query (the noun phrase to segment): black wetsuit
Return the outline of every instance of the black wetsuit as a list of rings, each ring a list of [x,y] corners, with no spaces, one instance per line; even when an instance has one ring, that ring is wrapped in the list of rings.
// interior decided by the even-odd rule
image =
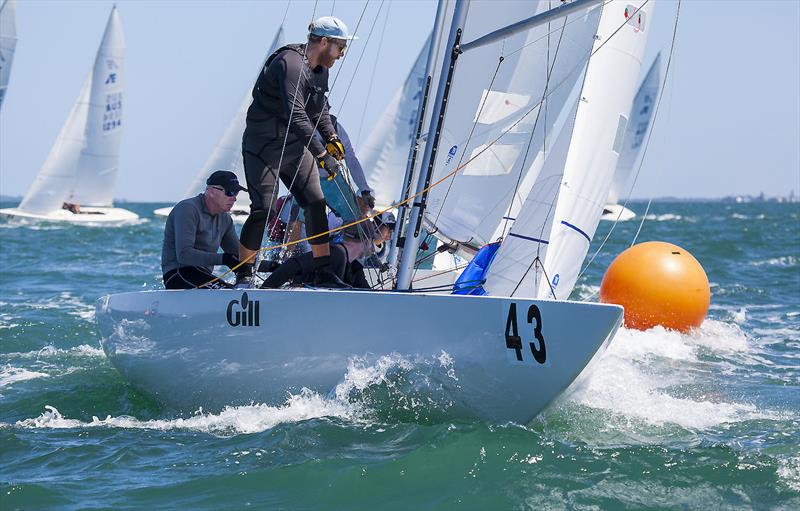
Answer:
[[[322,140],[328,140],[336,134],[328,113],[326,93],[328,89],[328,70],[323,65],[311,70],[304,57],[305,45],[289,45],[278,50],[268,59],[253,88],[253,102],[248,109],[242,147],[245,172],[251,203],[251,212],[241,231],[240,243],[249,250],[258,250],[261,245],[268,214],[277,198],[276,189],[278,176],[289,189],[299,205],[305,209],[308,235],[312,236],[327,231],[324,196],[320,187],[316,156],[326,151],[322,141],[313,136],[316,129],[322,136]],[[330,241],[327,235],[311,240],[311,244],[325,244]]]

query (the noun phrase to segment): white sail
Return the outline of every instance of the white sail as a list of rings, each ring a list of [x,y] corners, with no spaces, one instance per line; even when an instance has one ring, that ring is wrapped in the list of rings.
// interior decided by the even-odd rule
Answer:
[[[11,70],[17,39],[15,16],[15,0],[5,0],[0,3],[0,107],[1,107],[9,83]]]
[[[378,204],[389,205],[399,201],[401,194],[401,189],[407,165],[410,149],[416,133],[420,97],[424,88],[426,58],[429,52],[431,41],[430,35],[419,54],[402,87],[397,91],[365,143],[358,151],[368,184],[372,187]]]
[[[561,146],[551,154],[555,165],[534,184],[535,193],[529,196],[510,232],[498,251],[487,274],[484,287],[490,294],[506,296],[533,296],[566,299],[571,292],[597,226],[623,144],[623,138],[638,76],[652,12],[652,2],[640,0],[634,4],[624,1],[613,1],[604,5],[592,56],[587,68],[568,145]],[[568,150],[560,157],[559,150]]]
[[[607,204],[618,204],[621,197],[626,197],[626,188],[640,153],[645,136],[650,126],[654,108],[660,85],[660,52],[646,74],[634,99],[625,136],[623,150],[619,157],[611,189],[607,200]]]
[[[242,136],[245,128],[247,111],[252,101],[252,91],[248,89],[236,113],[229,123],[225,131],[204,164],[195,176],[187,191],[186,196],[191,197],[204,191],[206,187],[205,181],[214,170],[229,170],[235,172],[240,183],[246,183],[241,152]],[[275,51],[284,44],[284,33],[282,25],[275,35],[267,53],[267,58]],[[233,208],[245,209],[249,207],[249,196],[245,193],[240,193]],[[264,66],[262,61],[259,71]]]
[[[122,101],[124,42],[120,19],[115,6],[110,15],[92,71],[85,81],[80,93],[51,151],[19,207],[23,212],[46,214],[61,208],[63,202],[67,201],[87,206],[111,206],[119,159],[119,150],[122,120]]]
[[[579,76],[590,49],[599,18],[598,7],[508,37],[465,53],[459,57],[452,91],[448,100],[447,115],[434,167],[433,183],[471,159],[464,169],[430,191],[426,219],[444,237],[474,246],[479,246],[490,241],[509,210],[516,189],[516,202],[520,205],[533,181],[528,176],[538,153],[552,136],[554,124]],[[552,3],[546,0],[539,2],[473,2],[469,7],[462,43],[494,30],[550,9]]]

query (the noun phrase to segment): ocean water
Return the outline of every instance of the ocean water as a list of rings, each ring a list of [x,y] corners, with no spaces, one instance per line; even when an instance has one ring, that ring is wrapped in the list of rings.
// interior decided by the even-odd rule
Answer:
[[[129,226],[106,228],[0,222],[0,509],[178,508],[183,509],[567,509],[800,509],[800,204],[655,203],[647,217],[638,241],[665,240],[687,248],[704,266],[711,282],[712,303],[708,318],[698,331],[685,335],[657,328],[644,332],[621,329],[582,388],[555,403],[529,424],[471,422],[450,418],[435,400],[415,399],[401,383],[416,369],[406,361],[386,357],[371,367],[354,366],[341,377],[340,392],[323,395],[307,392],[287,397],[285,404],[229,407],[217,413],[180,414],[129,386],[103,356],[93,318],[94,301],[103,294],[160,287],[159,260],[163,221],[152,217],[153,204],[126,204],[145,218]],[[573,298],[595,300],[604,269],[632,240],[640,223],[639,219],[617,224],[607,242],[580,281]],[[613,225],[603,221],[591,248],[592,255]],[[645,204],[631,207],[641,213]]]

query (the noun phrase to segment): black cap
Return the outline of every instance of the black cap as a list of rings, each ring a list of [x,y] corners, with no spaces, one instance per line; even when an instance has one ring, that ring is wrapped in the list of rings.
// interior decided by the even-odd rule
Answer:
[[[208,178],[206,182],[207,185],[212,185],[221,186],[228,192],[236,192],[243,191],[247,192],[247,189],[243,187],[239,184],[237,176],[233,172],[221,170],[219,170],[212,173]]]

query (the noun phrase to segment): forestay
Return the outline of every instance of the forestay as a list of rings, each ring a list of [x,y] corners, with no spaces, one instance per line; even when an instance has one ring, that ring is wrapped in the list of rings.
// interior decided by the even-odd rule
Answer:
[[[246,183],[241,152],[242,136],[245,128],[247,111],[253,99],[251,89],[248,89],[236,113],[229,123],[225,131],[206,161],[195,176],[186,193],[187,197],[194,196],[204,191],[206,187],[206,180],[212,171],[219,170],[229,170],[235,172],[240,183]],[[275,35],[264,60],[284,44],[284,33],[282,25]],[[245,209],[249,207],[249,197],[246,193],[242,193],[237,196],[237,200],[234,206]],[[264,67],[262,62],[259,71]]]
[[[15,18],[15,0],[5,0],[0,2],[0,107],[1,107],[9,83],[12,64],[17,41],[17,36]]]
[[[123,63],[125,48],[121,22],[115,6],[111,13],[91,72],[84,83],[80,93],[51,151],[18,209],[27,212],[44,214],[60,209],[63,202],[67,201],[89,206],[112,206],[113,188],[118,169],[120,140],[122,124],[123,88]]]
[[[660,86],[660,54],[656,56],[634,99],[624,140],[623,151],[619,157],[611,189],[607,200],[607,204],[617,204],[621,197],[625,196],[625,188],[629,180],[639,156],[645,136],[650,126],[656,99]]]
[[[434,182],[469,160],[464,169],[430,191],[426,220],[437,228],[442,236],[476,247],[490,241],[509,210],[515,190],[517,204],[521,204],[534,181],[527,175],[531,168],[541,169],[541,163],[534,165],[537,156],[552,135],[554,125],[580,75],[590,49],[599,18],[599,8],[594,9],[517,33],[503,39],[469,51],[459,57],[434,168]],[[553,2],[545,0],[538,2],[473,2],[469,7],[462,42],[466,42],[502,27],[551,9]]]
[[[610,2],[603,7],[592,56],[588,64],[559,186],[551,194],[544,182],[536,183],[537,194],[528,198],[508,236],[503,243],[487,276],[485,287],[490,294],[509,296],[533,296],[566,299],[571,292],[597,226],[609,190],[627,126],[627,115],[630,111],[652,13],[652,3],[645,2]]]

